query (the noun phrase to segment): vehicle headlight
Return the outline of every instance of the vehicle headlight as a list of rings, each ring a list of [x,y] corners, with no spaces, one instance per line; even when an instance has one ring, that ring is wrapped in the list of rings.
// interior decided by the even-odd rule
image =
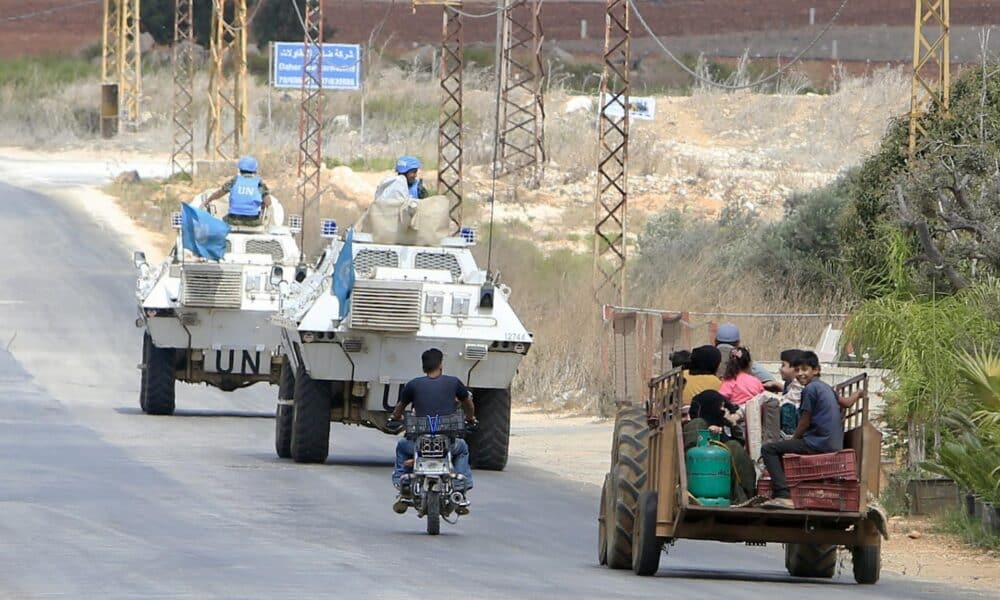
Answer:
[[[261,276],[259,273],[255,274],[251,274],[247,273],[245,277],[245,291],[249,292],[256,291],[260,290],[261,280]]]
[[[469,313],[471,301],[471,296],[461,294],[457,294],[452,297],[451,312],[452,316],[467,316]]]
[[[434,314],[439,315],[443,314],[443,308],[444,298],[443,294],[432,294],[428,293],[425,297],[424,310],[424,314]]]

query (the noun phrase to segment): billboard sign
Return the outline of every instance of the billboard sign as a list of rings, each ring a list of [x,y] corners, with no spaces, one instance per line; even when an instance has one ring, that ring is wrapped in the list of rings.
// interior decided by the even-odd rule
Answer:
[[[656,101],[655,97],[649,97],[629,96],[629,115],[630,119],[641,120],[655,120],[655,113]],[[619,118],[623,116],[622,105],[620,102],[613,102],[606,109],[608,116],[615,118]]]
[[[322,50],[323,54],[321,65],[322,73],[322,90],[359,90],[361,83],[361,46],[356,44],[323,44]],[[275,42],[274,47],[272,82],[276,88],[293,88],[300,89],[303,85],[303,67],[306,60],[306,46],[301,42]]]

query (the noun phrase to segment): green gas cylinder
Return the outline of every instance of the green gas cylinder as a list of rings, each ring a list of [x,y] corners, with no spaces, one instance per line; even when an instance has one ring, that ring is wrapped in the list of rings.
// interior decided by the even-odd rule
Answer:
[[[716,506],[728,506],[731,492],[731,463],[729,451],[720,445],[709,443],[713,440],[718,440],[718,436],[713,434],[706,430],[700,430],[698,445],[686,451],[686,464],[688,480],[688,489],[702,504]]]

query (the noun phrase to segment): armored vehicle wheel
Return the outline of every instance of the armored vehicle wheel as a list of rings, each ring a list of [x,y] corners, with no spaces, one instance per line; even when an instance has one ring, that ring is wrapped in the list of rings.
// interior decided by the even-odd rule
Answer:
[[[607,498],[610,492],[609,490],[611,477],[610,474],[606,474],[600,498],[598,521],[598,557],[600,565],[606,565],[608,560],[607,524],[605,507],[607,503]]]
[[[785,545],[785,563],[786,569],[790,575],[797,577],[831,578],[835,575],[837,560],[837,547],[830,545],[806,544],[797,544],[791,543]]]
[[[637,575],[646,576],[654,575],[658,570],[663,543],[656,535],[657,495],[656,491],[646,490],[639,495],[635,512],[633,536],[632,569]]]
[[[616,459],[611,468],[612,484],[609,489],[607,521],[608,566],[617,569],[627,569],[632,567],[633,533],[636,507],[640,493],[646,485],[649,429],[646,424],[645,409],[638,407],[624,407],[618,412],[614,429],[617,433],[613,442],[613,455]]]
[[[860,546],[851,548],[853,567],[853,572],[855,580],[858,584],[874,584],[879,580],[881,567],[880,545],[872,546]]]
[[[426,507],[426,530],[429,535],[438,535],[440,532],[440,512],[441,506],[439,492],[434,490],[428,490],[425,497]]]
[[[275,424],[275,444],[276,452],[279,458],[291,458],[291,441],[294,406],[280,402],[276,405]],[[279,401],[288,401],[294,399],[294,377],[291,364],[286,359],[282,366],[279,382],[279,390],[278,395]]]
[[[511,406],[510,389],[479,389],[473,390],[473,397],[479,422],[479,431],[469,434],[466,438],[470,448],[470,464],[474,468],[499,471],[504,469],[508,459]]]
[[[141,375],[139,397],[139,404],[143,412],[146,412],[146,395],[147,377],[146,373],[148,356],[148,350],[151,343],[149,333],[144,331],[141,353],[141,367],[140,369]]]
[[[145,405],[144,409],[146,413],[156,415],[168,415],[173,414],[175,407],[175,384],[174,361],[175,353],[173,348],[160,348],[155,345],[147,332],[144,339],[145,350],[144,387]]]
[[[311,463],[324,462],[328,456],[329,446],[331,402],[329,386],[313,380],[300,365],[295,375],[294,402],[290,446],[291,457],[297,463]]]

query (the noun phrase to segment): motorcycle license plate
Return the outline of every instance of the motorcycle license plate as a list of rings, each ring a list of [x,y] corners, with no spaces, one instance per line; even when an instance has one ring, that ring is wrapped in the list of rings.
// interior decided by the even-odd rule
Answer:
[[[244,349],[222,349],[218,350],[205,350],[205,372],[228,374],[257,375],[269,373],[271,357],[269,352]]]
[[[414,473],[421,474],[442,474],[447,472],[444,461],[423,460],[419,460],[415,466]]]

